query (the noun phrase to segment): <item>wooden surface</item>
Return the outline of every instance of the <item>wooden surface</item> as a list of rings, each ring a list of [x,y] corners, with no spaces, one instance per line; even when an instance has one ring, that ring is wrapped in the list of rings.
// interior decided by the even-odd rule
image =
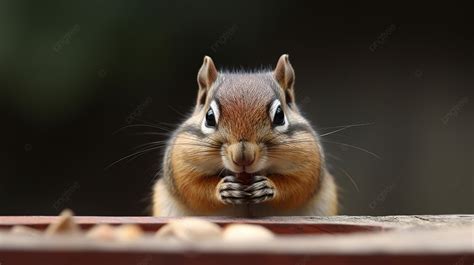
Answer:
[[[455,265],[466,264],[472,265],[474,261],[474,215],[443,215],[439,216],[393,216],[379,217],[357,216],[315,217],[277,217],[258,219],[205,218],[222,225],[233,223],[254,223],[263,225],[280,235],[275,241],[227,242],[213,240],[188,243],[166,240],[159,240],[149,236],[134,242],[106,242],[94,241],[83,238],[67,238],[63,237],[43,238],[19,237],[0,232],[0,264],[38,264],[39,259],[41,264],[135,264],[140,265],[163,264],[285,264],[297,265],[324,264],[447,264]],[[154,231],[171,219],[148,217],[78,217],[74,219],[84,227],[99,223],[119,224],[128,223],[138,224],[148,231]],[[41,228],[56,220],[56,217],[0,217],[0,228],[6,229],[16,224],[26,225]]]
[[[320,217],[316,219],[313,217],[301,217],[276,217],[256,219],[251,219],[216,217],[208,217],[204,219],[220,224],[222,226],[233,223],[246,223],[262,225],[279,234],[322,234],[320,233],[331,234],[371,231],[380,231],[386,228],[375,221],[372,226],[370,223],[362,224],[354,219],[354,223],[349,220],[342,222],[342,217],[335,218],[331,217]],[[83,216],[77,216],[75,221],[86,229],[96,224],[138,224],[146,231],[156,231],[173,218],[141,217],[105,217]],[[56,221],[60,217],[54,216],[21,216],[17,217],[9,216],[0,217],[0,228],[8,228],[14,225],[26,225],[36,228],[43,229],[51,223]]]

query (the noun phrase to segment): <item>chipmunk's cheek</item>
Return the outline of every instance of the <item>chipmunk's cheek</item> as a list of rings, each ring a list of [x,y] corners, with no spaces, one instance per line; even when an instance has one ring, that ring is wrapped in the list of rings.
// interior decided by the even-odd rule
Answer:
[[[222,166],[222,161],[220,158],[220,156],[210,155],[205,156],[201,155],[202,159],[201,158],[197,159],[192,159],[194,158],[190,156],[188,162],[192,167],[201,172],[210,175],[221,170],[223,165]]]
[[[288,159],[284,157],[285,153],[283,150],[282,152],[278,153],[273,152],[267,156],[267,159],[265,164],[265,168],[272,172],[277,172],[282,173],[286,172],[292,168],[294,168],[299,163],[294,163],[297,161],[293,161]]]

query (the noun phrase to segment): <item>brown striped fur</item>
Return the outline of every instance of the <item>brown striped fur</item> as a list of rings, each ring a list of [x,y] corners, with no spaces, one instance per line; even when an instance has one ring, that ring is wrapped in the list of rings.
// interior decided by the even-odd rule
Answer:
[[[163,177],[156,183],[154,193],[154,215],[161,216],[194,215],[229,215],[236,216],[287,215],[331,215],[337,213],[337,193],[333,178],[324,167],[324,155],[316,133],[302,116],[294,102],[294,73],[287,56],[283,55],[280,59],[275,71],[248,73],[218,73],[211,59],[206,56],[198,76],[199,89],[197,103],[193,113],[178,129],[169,142],[164,161]],[[218,187],[222,184],[223,176],[237,172],[239,168],[233,159],[239,143],[244,147],[251,149],[255,162],[245,168],[246,172],[268,178],[267,185],[274,190],[273,198],[257,204],[231,205],[224,203],[219,196]],[[288,132],[276,132],[272,125],[268,107],[275,99],[279,99],[283,110],[290,123]],[[208,110],[212,100],[218,101],[220,114],[216,131],[205,136],[201,131],[201,124]]]

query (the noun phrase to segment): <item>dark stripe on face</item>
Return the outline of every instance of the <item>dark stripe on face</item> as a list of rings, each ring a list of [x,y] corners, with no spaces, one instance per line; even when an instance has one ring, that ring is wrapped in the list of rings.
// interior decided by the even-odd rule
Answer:
[[[278,134],[292,137],[295,133],[302,132],[310,133],[310,134],[314,135],[314,132],[312,128],[309,124],[301,123],[297,123],[295,124],[291,124],[286,132],[278,133]],[[277,136],[272,138],[268,141],[265,141],[265,144],[269,147],[276,146],[280,145],[280,141],[281,141],[285,142],[286,140],[285,139],[281,140],[281,138],[277,135]]]
[[[207,95],[209,96],[208,97],[210,96],[210,100],[209,102],[214,98],[215,98],[218,92],[222,86],[223,82],[222,80],[218,79],[217,80],[218,84],[216,84],[215,89],[214,87],[212,95]]]
[[[312,133],[313,130],[309,124],[301,123],[298,123],[294,124],[290,124],[287,131],[284,133],[291,136],[296,133],[301,132],[305,132]]]
[[[179,129],[179,133],[187,133],[196,136],[200,138],[205,138],[206,136],[201,130],[199,126],[198,127],[191,125],[187,125],[185,126],[184,126]]]
[[[273,82],[272,81],[270,86],[274,93],[277,98],[281,100],[283,99],[281,92],[281,88],[280,87],[276,81],[276,80],[273,79],[273,77],[271,77]]]

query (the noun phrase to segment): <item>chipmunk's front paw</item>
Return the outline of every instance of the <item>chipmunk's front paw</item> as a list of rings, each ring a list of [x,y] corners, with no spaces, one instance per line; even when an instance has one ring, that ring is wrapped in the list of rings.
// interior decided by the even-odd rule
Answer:
[[[222,202],[226,204],[237,205],[246,203],[246,198],[251,195],[245,190],[246,186],[239,182],[237,178],[233,176],[225,176],[219,183],[217,187],[217,193],[218,199]]]
[[[266,177],[262,176],[255,176],[253,180],[253,183],[244,190],[250,194],[247,198],[248,202],[251,203],[255,204],[264,202],[274,198],[275,194],[275,190],[273,185],[270,180]]]

